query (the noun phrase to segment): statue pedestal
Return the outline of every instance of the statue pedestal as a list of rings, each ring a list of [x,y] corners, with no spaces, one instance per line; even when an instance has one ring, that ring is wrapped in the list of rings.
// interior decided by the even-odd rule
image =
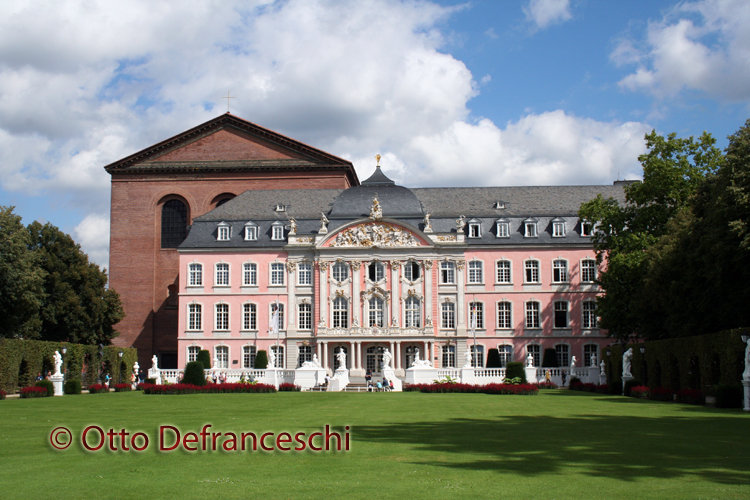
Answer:
[[[148,378],[150,378],[154,379],[156,384],[160,384],[161,380],[160,370],[157,368],[150,368],[148,371]]]
[[[383,375],[389,382],[393,381],[393,392],[402,392],[402,383],[400,379],[396,378],[393,368],[388,367],[382,370]]]
[[[744,411],[746,411],[750,412],[750,380],[743,380],[742,385],[743,383],[744,391]]]
[[[623,389],[622,393],[624,396],[624,391],[626,383],[629,381],[634,379],[635,378],[631,375],[623,375],[622,380],[623,385]]]
[[[304,389],[310,389],[324,383],[326,372],[322,367],[300,367],[295,370],[294,384]]]
[[[54,389],[54,396],[64,396],[63,388],[63,384],[64,376],[61,374],[51,375],[50,380],[52,381]]]
[[[535,367],[527,367],[529,366],[525,367],[525,371],[527,382],[527,383],[532,384],[539,382],[537,379],[537,368]]]
[[[327,390],[329,392],[339,392],[343,390],[349,383],[348,370],[345,368],[340,368],[335,371],[334,376],[329,382]]]
[[[408,384],[432,384],[435,379],[437,379],[437,369],[431,366],[413,366],[406,370],[405,382]]]

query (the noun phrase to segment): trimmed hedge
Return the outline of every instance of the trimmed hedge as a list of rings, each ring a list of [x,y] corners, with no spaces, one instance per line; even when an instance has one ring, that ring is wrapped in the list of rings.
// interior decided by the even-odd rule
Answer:
[[[487,360],[486,364],[486,368],[501,368],[502,366],[501,360],[499,352],[497,348],[493,348],[488,350]]]
[[[506,366],[506,374],[505,378],[507,379],[520,378],[524,384],[527,382],[524,363],[520,362],[508,362]]]
[[[255,360],[255,364],[254,369],[266,369],[268,365],[268,358],[266,350],[258,350]]]
[[[524,395],[537,395],[539,391],[538,386],[531,384],[498,384],[496,383],[484,385],[442,383],[438,384],[415,384],[407,386],[404,391],[416,391],[424,393],[472,393],[495,394]]]
[[[264,384],[246,384],[227,383],[223,384],[208,384],[204,386],[200,386],[188,384],[171,384],[167,385],[141,384],[144,394],[185,394],[208,393],[271,393],[276,391],[275,386]]]
[[[546,367],[555,368],[559,367],[558,357],[555,348],[546,348],[544,351],[543,358],[542,367]]]
[[[744,390],[742,386],[738,385],[718,385],[714,387],[714,395],[716,399],[715,404],[715,408],[743,408]]]
[[[204,369],[204,364],[200,361],[195,361],[187,363],[182,381],[183,384],[202,386],[206,385],[206,377]]]
[[[81,382],[78,380],[67,380],[64,385],[64,394],[69,395],[76,395],[81,394]]]
[[[52,381],[48,380],[40,380],[42,381],[37,381],[35,384],[36,387],[44,387],[47,391],[47,396],[51,397],[54,396],[54,385]]]
[[[210,352],[207,350],[199,350],[196,361],[202,363],[204,369],[206,370],[211,369],[211,361]]]
[[[85,345],[62,342],[54,342],[14,339],[0,339],[0,388],[9,393],[16,392],[20,388],[34,385],[36,373],[54,370],[53,354],[56,350],[62,352],[63,347],[68,350],[63,357],[64,363],[62,369],[67,371],[66,380],[79,380],[83,386],[90,386],[98,381],[100,366],[106,363],[111,369],[110,376],[114,379],[122,375],[122,380],[130,380],[133,365],[137,360],[137,350],[133,348],[120,348],[106,345],[103,350],[103,358],[99,359],[99,347],[95,345]],[[122,365],[118,354],[123,351]]]

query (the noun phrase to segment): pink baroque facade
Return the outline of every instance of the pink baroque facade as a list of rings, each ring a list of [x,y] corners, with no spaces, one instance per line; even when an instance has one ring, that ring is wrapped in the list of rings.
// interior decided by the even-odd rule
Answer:
[[[536,366],[541,366],[544,349],[555,349],[560,366],[569,366],[575,356],[578,366],[591,366],[609,340],[596,323],[597,267],[587,225],[576,218],[579,205],[599,194],[622,199],[622,186],[588,186],[408,189],[395,184],[378,169],[368,181],[347,189],[248,191],[195,220],[186,241],[180,246],[178,361],[180,369],[202,349],[209,350],[218,368],[252,370],[259,350],[277,352],[277,366],[293,370],[315,355],[328,371],[336,369],[337,353],[344,350],[351,375],[379,374],[385,348],[391,351],[396,375],[401,377],[417,355],[439,368],[461,368],[467,349],[474,353],[475,364],[485,366],[490,349],[498,350],[501,363],[525,360],[530,353]],[[269,323],[276,307],[280,313],[278,333],[273,332]]]

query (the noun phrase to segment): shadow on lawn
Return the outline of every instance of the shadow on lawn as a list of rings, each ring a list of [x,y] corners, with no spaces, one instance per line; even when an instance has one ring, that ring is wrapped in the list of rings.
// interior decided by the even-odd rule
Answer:
[[[748,484],[750,480],[750,441],[748,431],[750,421],[743,416],[706,417],[698,419],[687,417],[620,417],[593,415],[559,418],[551,416],[531,416],[520,415],[493,419],[454,419],[446,421],[362,426],[353,429],[355,441],[412,445],[414,450],[452,454],[435,462],[413,462],[425,465],[436,465],[458,469],[487,470],[531,476],[559,472],[569,467],[580,473],[627,481],[643,478],[698,477],[708,481],[729,484]],[[468,461],[459,455],[485,455],[486,459]]]

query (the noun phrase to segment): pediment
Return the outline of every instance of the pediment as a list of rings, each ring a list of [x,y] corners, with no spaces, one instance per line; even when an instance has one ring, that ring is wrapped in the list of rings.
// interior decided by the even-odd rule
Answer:
[[[341,230],[334,234],[324,243],[323,247],[378,248],[387,248],[410,247],[428,246],[426,240],[415,232],[398,224],[382,221],[373,221],[354,224]]]

